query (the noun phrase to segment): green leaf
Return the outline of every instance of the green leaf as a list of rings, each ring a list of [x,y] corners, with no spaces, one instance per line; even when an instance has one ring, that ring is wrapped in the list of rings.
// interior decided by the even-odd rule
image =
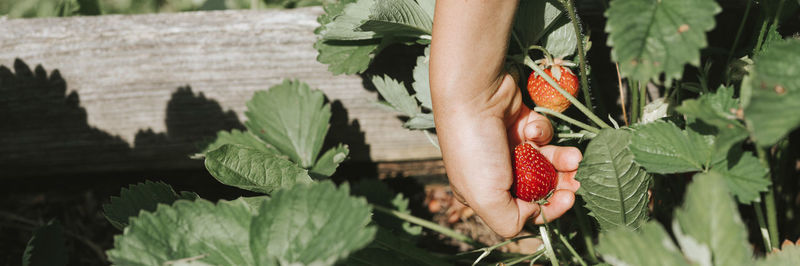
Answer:
[[[519,4],[518,13],[515,21],[514,30],[525,48],[535,44],[541,44],[555,57],[565,57],[573,54],[577,46],[577,42],[574,30],[565,11],[562,10],[562,6],[554,1],[521,1]]]
[[[22,266],[50,266],[67,265],[68,261],[68,256],[63,229],[58,221],[53,220],[35,230],[24,251],[22,258]]]
[[[757,261],[756,265],[761,266],[791,266],[800,265],[800,245],[793,245],[789,244],[782,247],[780,251],[770,253],[762,260]]]
[[[249,239],[251,218],[255,214],[244,200],[224,201],[215,204],[206,200],[201,199],[194,201],[177,201],[172,206],[160,204],[155,212],[143,212],[137,217],[132,218],[129,225],[122,234],[115,237],[113,249],[107,252],[110,261],[116,265],[163,265],[169,263],[182,262],[186,263],[199,262],[214,265],[256,265],[250,252]]]
[[[686,63],[696,66],[700,64],[700,49],[706,47],[707,43],[705,33],[715,27],[714,15],[722,10],[714,0],[679,0],[667,1],[645,0],[618,0],[610,2],[610,6],[604,15],[608,18],[605,31],[609,33],[607,44],[613,48],[611,54],[613,60],[619,63],[620,72],[622,76],[645,82],[652,79],[656,81],[663,72],[667,80],[680,78]]]
[[[320,151],[329,126],[329,120],[331,116],[330,105],[325,103],[325,96],[320,90],[312,90],[305,82],[285,80],[282,84],[271,87],[268,91],[257,91],[251,100],[247,102],[248,109],[245,113],[249,120],[244,123],[249,131],[273,146],[283,154],[288,155],[290,159],[304,168],[309,168],[313,166]]]
[[[415,98],[420,102],[422,106],[432,110],[432,106],[431,93],[429,82],[429,70],[430,50],[430,46],[427,46],[424,51],[424,55],[417,58],[416,65],[413,71],[414,82],[411,84],[416,93]]]
[[[766,192],[771,184],[771,182],[766,176],[769,170],[765,168],[755,156],[750,152],[742,152],[741,147],[727,156],[733,156],[733,161],[726,159],[712,165],[710,172],[718,174],[722,176],[729,190],[737,199],[739,203],[748,204],[759,199],[761,192]]]
[[[219,131],[217,134],[217,138],[205,148],[202,152],[204,154],[216,149],[226,144],[238,144],[264,152],[273,154],[280,155],[280,152],[270,145],[264,142],[250,132],[234,129],[229,132],[227,131]]]
[[[104,214],[107,220],[115,227],[121,230],[127,226],[130,217],[135,217],[142,211],[154,211],[158,204],[165,204],[169,205],[177,200],[182,199],[192,200],[196,199],[197,195],[190,192],[184,192],[180,195],[175,192],[171,186],[160,181],[154,182],[148,180],[143,183],[134,184],[126,188],[122,188],[119,196],[112,196],[110,202],[103,205]]]
[[[800,115],[797,115],[797,110],[800,110],[800,65],[796,64],[800,61],[800,40],[789,39],[774,44],[754,59],[754,63],[751,82],[752,94],[747,105],[744,110],[746,121],[756,143],[763,147],[770,146],[785,136],[800,125]]]
[[[331,21],[323,25],[322,29],[318,31],[323,40],[364,40],[373,39],[377,37],[374,32],[362,31],[358,29],[371,14],[372,7],[376,4],[376,0],[359,0],[345,5],[340,14],[331,17]]]
[[[242,146],[227,144],[206,154],[205,165],[210,174],[223,184],[261,193],[269,194],[276,189],[284,187],[290,187],[299,183],[311,183],[312,181],[306,170],[292,162],[273,154]]]
[[[311,174],[315,174],[327,177],[331,176],[336,170],[341,162],[343,162],[347,157],[349,153],[348,145],[340,144],[336,147],[334,147],[325,152],[317,161],[313,168],[309,170]]]
[[[361,73],[367,69],[372,59],[372,54],[378,50],[380,42],[371,40],[363,41],[351,41],[347,42],[339,41],[328,41],[320,40],[315,43],[314,47],[320,52],[316,59],[320,62],[328,65],[328,71],[335,75],[342,74],[350,74]]]
[[[578,192],[586,203],[591,215],[597,219],[602,230],[607,230],[618,227],[637,229],[647,220],[648,187],[652,177],[640,167],[633,162],[633,155],[627,146],[630,140],[630,133],[624,130],[609,130],[602,131],[589,143],[575,178],[582,184]]]
[[[323,30],[325,25],[333,21],[333,19],[341,14],[346,6],[348,4],[356,2],[356,0],[340,0],[336,1],[323,1],[323,9],[325,12],[318,17],[317,20],[321,26],[314,30],[316,34]]]
[[[740,217],[736,204],[730,197],[722,176],[715,172],[697,174],[693,179],[693,183],[688,186],[683,206],[675,212],[675,218],[678,222],[682,232],[691,237],[699,243],[708,246],[713,253],[713,265],[751,265],[752,251],[749,247],[746,228]]]
[[[416,2],[412,0],[377,0],[371,10],[371,13],[366,21],[360,26],[360,30],[367,31],[373,31],[379,36],[401,36],[417,38],[423,35],[431,35],[433,23],[431,16]]]
[[[278,190],[270,200],[261,205],[259,214],[253,218],[250,234],[250,249],[257,263],[263,265],[272,264],[277,261],[281,265],[331,265],[340,259],[345,258],[348,254],[365,246],[374,238],[376,228],[369,226],[371,209],[364,199],[351,197],[349,193],[349,187],[345,184],[337,189],[332,182],[326,181],[309,185],[296,186],[288,190]]]
[[[368,202],[374,205],[392,209],[403,213],[412,214],[408,207],[409,201],[402,193],[396,193],[385,183],[379,180],[373,179],[369,179],[361,181],[354,185],[352,194],[365,197]],[[401,232],[404,231],[411,235],[418,235],[422,228],[418,226],[413,226],[409,223],[399,219],[397,217],[380,212],[373,213],[373,221],[384,229]]]
[[[416,1],[419,5],[431,19],[434,17],[435,1],[435,0],[418,0]]]
[[[708,164],[712,155],[711,151],[712,145],[709,141],[697,133],[691,130],[683,131],[671,122],[659,121],[637,126],[634,132],[629,146],[631,151],[635,157],[636,162],[652,173],[660,173],[664,174],[697,171],[703,170],[704,166]]]
[[[655,222],[649,222],[644,224],[638,233],[626,228],[618,228],[600,235],[597,251],[602,254],[603,259],[612,265],[687,265],[687,262],[662,226]]]
[[[691,99],[683,101],[682,105],[676,108],[675,110],[691,118],[699,119],[715,128],[714,132],[708,132],[716,137],[713,149],[714,153],[725,154],[731,146],[745,139],[748,135],[747,131],[743,124],[736,117],[736,112],[740,108],[738,99],[733,98],[734,92],[733,88],[721,86],[715,93],[708,93],[701,96],[696,99]],[[690,128],[695,126],[690,124]]]
[[[410,129],[420,130],[421,129],[429,129],[435,127],[434,119],[433,118],[433,114],[429,113],[418,113],[409,119],[403,126]]]
[[[411,97],[403,84],[387,76],[382,77],[378,76],[373,76],[372,81],[373,85],[375,86],[379,93],[388,103],[392,107],[397,111],[411,117],[421,112],[420,109],[415,99]]]

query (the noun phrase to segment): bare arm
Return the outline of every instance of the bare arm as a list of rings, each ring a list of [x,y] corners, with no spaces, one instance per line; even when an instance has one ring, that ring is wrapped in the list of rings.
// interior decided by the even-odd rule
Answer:
[[[526,140],[542,146],[551,140],[553,132],[548,119],[526,108],[521,101],[521,94],[513,79],[502,69],[511,27],[518,1],[440,0],[436,4],[431,50],[430,79],[435,120],[446,169],[452,187],[495,232],[505,237],[511,237],[517,234],[529,217],[534,216],[540,221],[538,205],[513,198],[509,192],[513,181],[509,147]],[[545,211],[549,220],[561,215],[572,206],[575,191],[579,185],[574,179],[574,173],[581,158],[578,149],[550,146],[540,148],[560,172],[559,187]]]

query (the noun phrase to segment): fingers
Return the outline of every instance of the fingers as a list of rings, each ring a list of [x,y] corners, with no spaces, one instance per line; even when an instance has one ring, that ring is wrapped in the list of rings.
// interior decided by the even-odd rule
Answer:
[[[566,146],[560,146],[549,145],[543,146],[538,150],[551,162],[559,172],[568,172],[577,170],[579,164],[582,159],[582,155],[580,150],[574,147]]]
[[[541,213],[535,217],[534,222],[537,224],[543,224],[546,218],[548,223],[562,216],[565,212],[571,208],[574,203],[575,199],[575,194],[571,191],[561,189],[563,190],[556,190],[550,198],[548,204],[541,206]]]
[[[527,123],[524,128],[524,133],[525,139],[534,142],[538,146],[542,146],[548,144],[551,140],[553,136],[553,129],[549,119],[542,115],[536,112],[531,111],[527,118]]]

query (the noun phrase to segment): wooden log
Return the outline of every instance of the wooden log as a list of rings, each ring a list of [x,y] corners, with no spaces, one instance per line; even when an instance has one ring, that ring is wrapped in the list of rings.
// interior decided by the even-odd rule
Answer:
[[[246,102],[256,90],[264,90],[286,78],[299,79],[323,91],[333,103],[334,115],[328,142],[344,142],[351,146],[352,160],[379,162],[437,160],[441,154],[428,141],[422,132],[403,130],[397,114],[377,106],[378,93],[364,88],[370,78],[356,75],[330,75],[326,66],[316,61],[315,39],[316,17],[323,12],[320,7],[285,10],[193,12],[187,13],[32,19],[0,19],[0,98],[0,167],[5,170],[0,176],[37,176],[73,173],[140,170],[197,169],[203,162],[188,159],[188,155],[197,151],[197,142],[210,139],[218,130],[242,127]]]

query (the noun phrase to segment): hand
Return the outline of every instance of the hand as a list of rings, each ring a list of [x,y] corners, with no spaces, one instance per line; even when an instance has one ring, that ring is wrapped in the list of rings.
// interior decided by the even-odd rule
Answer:
[[[455,195],[461,201],[474,209],[492,230],[504,237],[512,237],[518,234],[531,216],[537,224],[543,223],[545,217],[549,222],[559,217],[573,206],[576,191],[581,185],[574,178],[577,168],[582,156],[578,148],[548,145],[553,135],[553,130],[547,118],[531,110],[521,103],[521,93],[510,75],[505,74],[497,89],[486,89],[494,94],[484,96],[487,101],[472,101],[468,110],[462,109],[457,112],[435,112],[436,123],[448,176]],[[549,203],[541,207],[533,202],[528,202],[512,197],[510,190],[513,180],[511,161],[511,152],[515,146],[525,140],[536,145],[545,157],[553,163],[558,173],[559,180],[556,190],[549,199]]]

